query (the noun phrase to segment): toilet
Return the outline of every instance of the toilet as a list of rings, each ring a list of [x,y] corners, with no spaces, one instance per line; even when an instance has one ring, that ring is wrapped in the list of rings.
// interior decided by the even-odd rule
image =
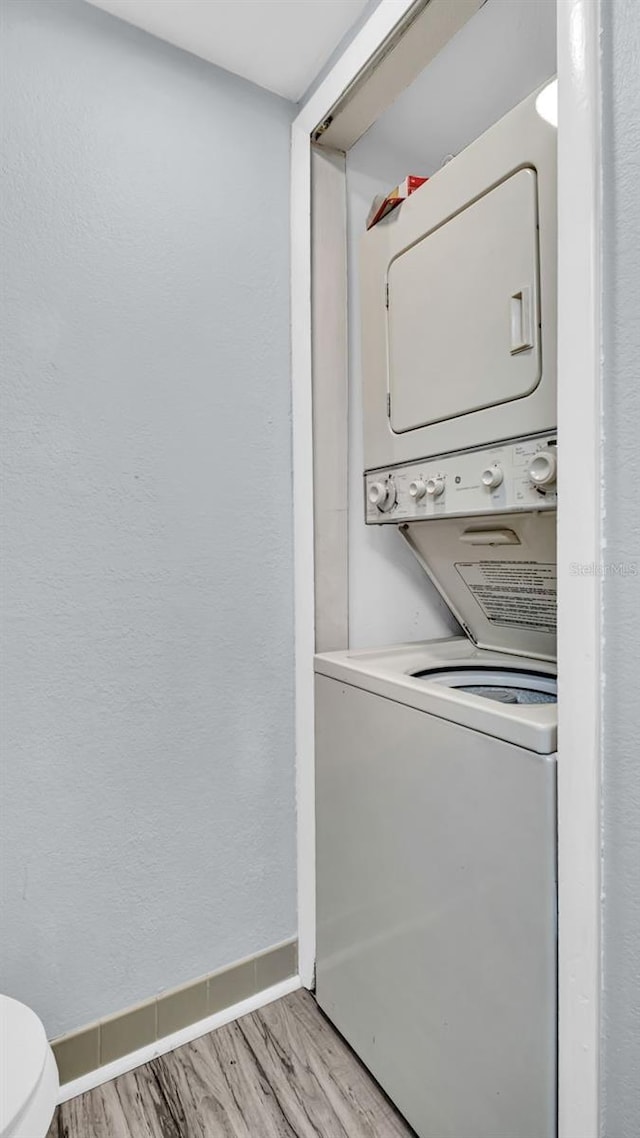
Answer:
[[[46,1138],[57,1102],[59,1084],[57,1067],[41,1021],[31,1009],[9,997],[0,994],[0,1138]]]

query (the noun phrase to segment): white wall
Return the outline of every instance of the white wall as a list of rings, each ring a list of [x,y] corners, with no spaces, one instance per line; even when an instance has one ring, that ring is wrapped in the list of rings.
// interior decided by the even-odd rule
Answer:
[[[616,0],[602,6],[603,34],[603,185],[604,413],[605,575],[603,585],[604,609],[603,806],[603,963],[601,1092],[603,1138],[630,1138],[638,1133],[640,1110],[640,707],[638,695],[640,668],[640,507],[638,497],[640,478],[640,319],[640,7],[636,0]]]
[[[290,937],[296,930],[293,732],[292,534],[288,285],[288,185],[290,105],[75,0],[2,0],[3,159],[3,454],[5,501],[1,881],[3,892],[0,989],[34,1006],[54,1036]]]
[[[398,169],[402,169],[396,156],[377,147],[370,154],[366,137],[349,152],[347,160],[347,197],[349,313],[349,643],[353,648],[374,646],[442,637],[457,630],[457,624],[406,544],[394,526],[366,526],[364,522],[363,472],[364,468],[362,420],[360,319],[360,292],[358,274],[359,246],[372,198],[399,181]]]
[[[448,155],[457,153],[556,72],[554,0],[489,0],[349,152],[347,159],[350,408],[349,505],[349,615],[351,647],[363,647],[442,636],[459,629],[394,526],[365,527],[363,519],[363,449],[362,445],[358,259],[359,244],[372,198],[401,181],[408,174],[434,174]]]

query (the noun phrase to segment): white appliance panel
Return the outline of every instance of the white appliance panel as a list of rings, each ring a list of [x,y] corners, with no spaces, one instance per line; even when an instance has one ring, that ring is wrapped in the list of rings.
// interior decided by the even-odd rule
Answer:
[[[523,168],[393,259],[389,268],[387,309],[391,430],[404,432],[526,396],[533,391],[541,379],[538,285],[537,183],[535,170]]]
[[[534,512],[555,510],[557,505],[556,477],[557,471],[556,436],[550,433],[534,439],[523,439],[482,449],[428,459],[397,467],[368,472],[365,477],[365,519],[368,524],[386,524],[475,515],[496,515],[518,511]]]
[[[554,1138],[556,1131],[556,926],[555,755],[542,756],[321,674],[316,679],[317,916],[317,997],[320,1005],[357,1052],[421,1138]]]

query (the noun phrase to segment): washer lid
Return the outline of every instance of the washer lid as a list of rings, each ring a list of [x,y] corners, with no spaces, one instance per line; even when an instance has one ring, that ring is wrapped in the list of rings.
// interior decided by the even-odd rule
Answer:
[[[469,637],[478,647],[541,659],[556,660],[556,518],[555,509],[538,513],[501,514],[497,516],[435,518],[399,526],[401,533]]]
[[[44,1028],[34,1011],[8,996],[0,996],[0,1133],[4,1134],[26,1106],[38,1086],[46,1061],[48,1044]]]

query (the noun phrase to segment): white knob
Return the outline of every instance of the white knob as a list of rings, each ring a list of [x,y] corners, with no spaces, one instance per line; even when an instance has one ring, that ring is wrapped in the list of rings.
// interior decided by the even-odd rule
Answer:
[[[556,482],[557,466],[557,458],[554,452],[550,450],[539,451],[534,458],[529,469],[529,477],[536,487],[547,487],[552,485]]]
[[[503,481],[503,472],[501,466],[497,463],[492,465],[483,471],[481,478],[483,485],[489,489],[492,489],[500,486]]]
[[[378,507],[386,500],[387,492],[386,484],[379,482],[372,482],[368,489],[368,499],[371,504]]]
[[[381,482],[377,482],[371,483],[368,489],[368,499],[371,504],[384,512],[390,510],[396,502],[396,492],[394,484],[390,481],[385,483]]]
[[[426,493],[435,498],[439,496],[443,493],[445,486],[444,477],[437,475],[428,479],[426,483]]]
[[[408,490],[410,497],[416,501],[418,501],[423,498],[427,491],[426,483],[421,479],[419,479],[410,483]]]

